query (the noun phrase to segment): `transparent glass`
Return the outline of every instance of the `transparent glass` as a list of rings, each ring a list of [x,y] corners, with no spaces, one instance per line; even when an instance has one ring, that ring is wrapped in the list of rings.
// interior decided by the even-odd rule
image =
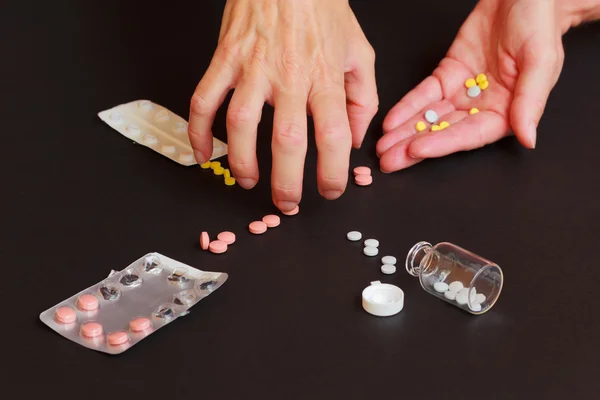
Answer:
[[[422,287],[429,293],[472,314],[480,315],[490,310],[499,298],[503,285],[503,272],[498,265],[451,243],[443,242],[434,246],[427,242],[419,242],[411,248],[406,259],[406,269],[409,274],[419,278]]]

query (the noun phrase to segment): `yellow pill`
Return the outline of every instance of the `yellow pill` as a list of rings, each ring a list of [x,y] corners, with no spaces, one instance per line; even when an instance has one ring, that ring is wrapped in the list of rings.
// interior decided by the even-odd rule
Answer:
[[[480,84],[484,82],[487,82],[487,76],[484,74],[480,74],[476,77],[476,81],[479,85]]]
[[[225,185],[230,186],[234,185],[236,182],[234,178],[232,177],[229,177],[225,178]]]
[[[434,131],[440,131],[442,128],[438,125],[433,125],[431,128],[432,133]]]
[[[450,126],[450,123],[446,122],[447,121],[442,121],[439,125],[441,129],[444,129]]]
[[[229,169],[225,169],[223,174],[225,178],[227,178],[231,177],[230,171]]]
[[[471,115],[478,113],[480,111],[476,108],[472,108],[469,112],[470,116]]]
[[[219,166],[215,168],[214,167],[213,171],[215,175],[223,175],[224,173],[224,168]]]
[[[489,85],[489,82],[487,81],[486,81],[479,83],[479,87],[482,91],[487,89]]]
[[[218,167],[221,167],[221,163],[217,161],[212,161],[214,162],[210,162],[210,168],[214,169],[213,170]]]
[[[472,78],[470,78],[465,82],[465,86],[468,88],[470,88],[476,86],[477,84],[476,80]]]
[[[419,121],[416,125],[416,129],[419,133],[420,132],[424,131],[427,127],[427,126],[423,121]]]
[[[212,166],[211,165],[210,161],[200,164],[201,168],[204,169],[208,169]]]

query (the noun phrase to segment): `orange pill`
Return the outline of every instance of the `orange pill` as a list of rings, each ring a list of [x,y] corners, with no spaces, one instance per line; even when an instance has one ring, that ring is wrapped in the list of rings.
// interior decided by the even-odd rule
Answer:
[[[361,166],[354,168],[353,173],[354,171],[354,175],[370,175],[371,173],[371,169],[368,167],[364,166]]]
[[[129,326],[132,332],[142,332],[147,330],[150,328],[151,324],[149,319],[145,317],[139,317],[130,321]]]
[[[218,240],[224,242],[228,245],[230,245],[234,243],[236,239],[235,233],[227,231],[225,231],[218,234],[217,237]]]
[[[205,231],[203,231],[200,236],[200,245],[203,250],[208,250],[209,246],[210,240],[208,233]]]
[[[292,210],[285,212],[287,211],[282,211],[283,214],[288,216],[292,216],[298,214],[299,212],[299,207],[298,205],[293,209]]]
[[[75,322],[76,318],[76,313],[74,309],[70,307],[66,306],[65,307],[61,307],[56,310],[55,314],[55,318],[57,322],[64,324],[69,324]]]
[[[277,215],[270,214],[272,215],[267,215],[262,218],[262,221],[266,224],[268,228],[272,228],[276,227],[280,225],[280,217]]]
[[[86,322],[88,323],[84,323],[81,327],[81,332],[83,336],[90,338],[94,338],[99,336],[102,335],[103,331],[102,325],[96,322]]]
[[[249,224],[249,229],[251,233],[256,234],[261,234],[267,231],[267,226],[265,222],[261,221],[255,221]]]
[[[126,332],[120,331],[118,332],[114,332],[107,335],[107,341],[109,345],[113,346],[117,346],[122,345],[128,342],[129,338]]]
[[[209,250],[213,253],[217,254],[221,254],[227,251],[228,246],[226,245],[228,244],[223,241],[219,240],[216,240],[209,243]]]
[[[79,308],[84,311],[93,311],[97,309],[98,307],[98,298],[93,295],[89,294],[85,294],[80,296],[77,303]]]
[[[357,175],[355,178],[355,183],[360,186],[366,186],[370,185],[373,181],[373,180],[372,176],[368,175]]]

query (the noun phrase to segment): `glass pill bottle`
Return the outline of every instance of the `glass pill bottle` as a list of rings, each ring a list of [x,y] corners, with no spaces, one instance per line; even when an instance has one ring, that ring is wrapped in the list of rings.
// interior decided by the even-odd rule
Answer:
[[[433,245],[423,241],[414,245],[409,252],[406,259],[406,269],[409,274],[419,278],[422,287],[430,294],[454,305],[474,315],[480,315],[490,310],[499,298],[503,285],[503,272],[498,265],[451,243],[444,242]]]

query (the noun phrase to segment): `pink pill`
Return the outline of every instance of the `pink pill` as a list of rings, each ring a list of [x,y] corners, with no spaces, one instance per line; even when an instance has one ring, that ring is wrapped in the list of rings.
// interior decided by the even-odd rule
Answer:
[[[88,294],[83,294],[85,295],[81,295],[78,299],[78,306],[81,310],[86,311],[93,311],[97,309],[98,307],[98,299],[94,295]]]
[[[299,206],[296,206],[295,208],[291,210],[286,212],[282,211],[283,214],[288,216],[292,216],[298,214],[299,212]]]
[[[224,242],[228,245],[230,245],[234,243],[236,239],[235,233],[227,231],[225,231],[218,234],[217,237],[218,240]]]
[[[61,307],[56,310],[55,314],[55,318],[57,322],[64,324],[68,324],[73,323],[76,319],[76,313],[74,309],[70,307]]]
[[[129,326],[132,332],[142,332],[147,330],[150,328],[151,324],[149,319],[144,317],[140,317],[134,319],[130,321]]]
[[[249,224],[249,229],[251,233],[256,234],[261,234],[267,231],[267,226],[265,222],[261,221],[255,221]]]
[[[266,224],[268,228],[272,228],[276,227],[280,225],[280,217],[272,214],[273,215],[267,215],[262,218],[262,221]]]
[[[356,176],[355,177],[355,183],[360,186],[366,186],[370,185],[373,181],[373,179],[371,175],[358,175]]]
[[[203,250],[208,250],[210,241],[208,233],[205,231],[203,231],[200,236],[200,245]]]
[[[368,167],[364,166],[360,166],[355,168],[354,167],[353,173],[354,171],[354,175],[371,175],[371,169]]]
[[[102,326],[98,323],[94,322],[86,322],[88,323],[84,323],[81,327],[81,332],[83,336],[90,338],[94,338],[99,336],[103,334],[103,330]]]
[[[126,332],[120,331],[118,332],[114,332],[107,335],[107,341],[109,345],[113,346],[117,346],[122,345],[128,342],[129,338]]]
[[[219,254],[221,254],[227,251],[228,245],[223,241],[219,240],[215,240],[215,241],[210,242],[209,249],[212,253]]]

